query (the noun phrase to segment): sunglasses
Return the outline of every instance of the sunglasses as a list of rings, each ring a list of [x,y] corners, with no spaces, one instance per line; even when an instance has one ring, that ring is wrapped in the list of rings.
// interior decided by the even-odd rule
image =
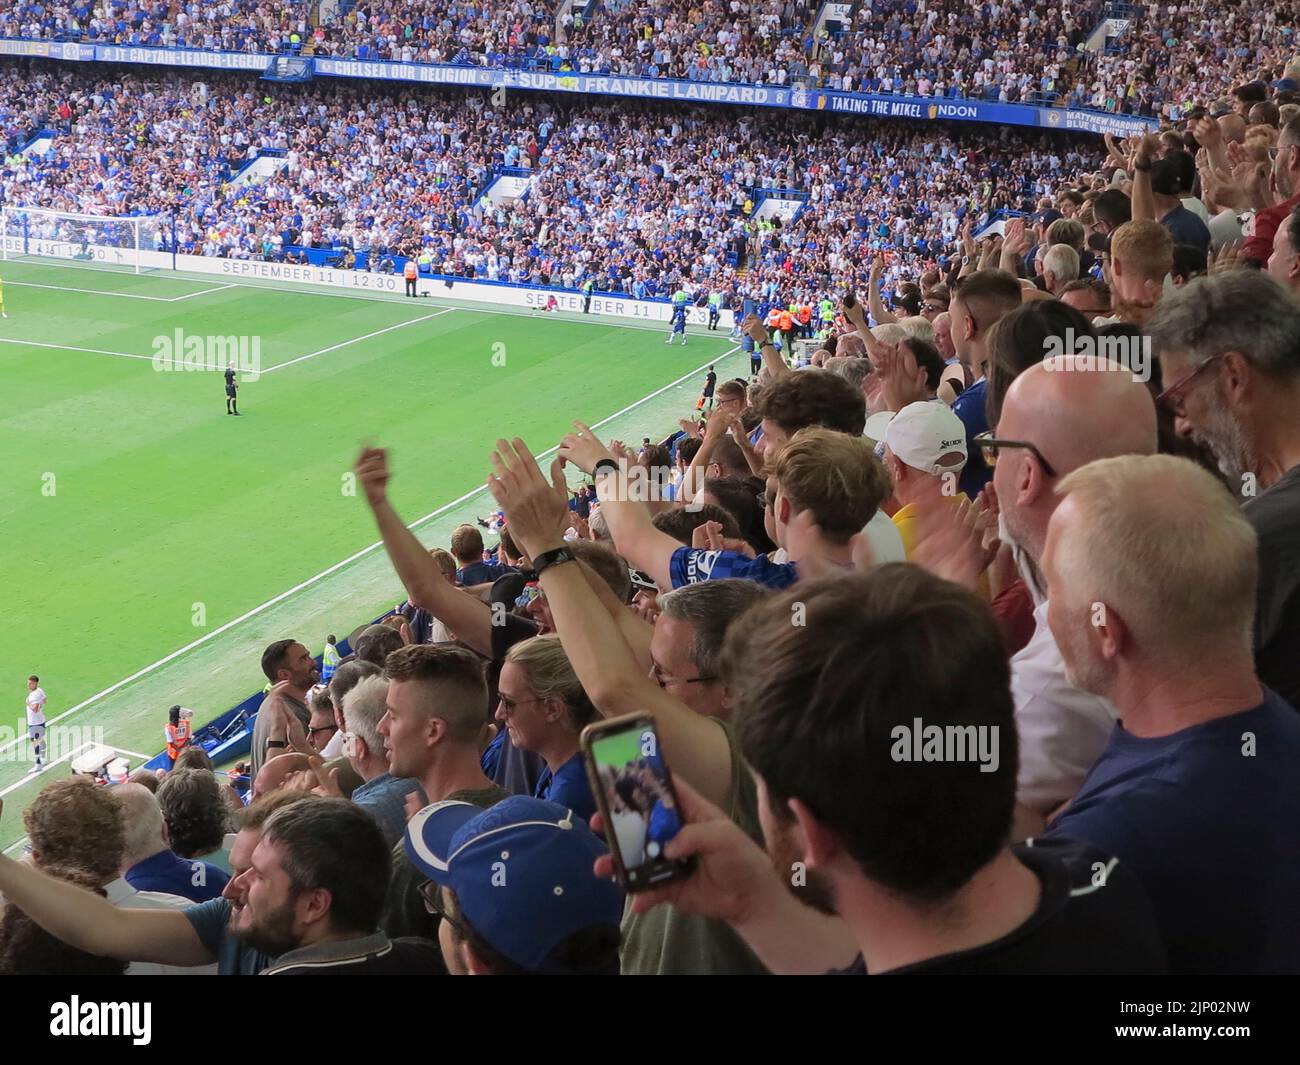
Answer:
[[[1055,478],[1057,473],[1036,446],[1029,442],[997,439],[993,437],[991,432],[985,432],[976,436],[973,441],[982,451],[986,464],[990,468],[996,468],[1000,449],[1005,448],[1028,450],[1037,460],[1048,478]]]

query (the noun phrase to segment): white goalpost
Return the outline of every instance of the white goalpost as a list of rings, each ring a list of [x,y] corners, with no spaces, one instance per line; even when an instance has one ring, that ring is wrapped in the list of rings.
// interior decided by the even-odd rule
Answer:
[[[0,259],[101,268],[139,274],[160,268],[161,243],[168,229],[166,215],[108,216],[72,213],[41,208],[6,205],[0,208]]]

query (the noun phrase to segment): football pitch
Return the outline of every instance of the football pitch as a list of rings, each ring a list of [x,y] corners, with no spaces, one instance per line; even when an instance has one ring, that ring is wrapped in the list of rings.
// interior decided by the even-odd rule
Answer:
[[[390,448],[392,503],[426,543],[446,545],[453,526],[493,509],[484,485],[492,443],[502,434],[521,435],[536,453],[550,453],[575,417],[629,442],[661,435],[692,410],[710,362],[723,378],[747,374],[747,360],[723,332],[691,331],[688,347],[666,346],[667,325],[457,304],[454,298],[354,297],[329,291],[230,282],[214,276],[117,272],[11,260],[0,265],[7,319],[0,320],[0,372],[6,385],[0,423],[0,586],[7,631],[0,645],[0,848],[12,848],[23,836],[19,811],[49,778],[69,772],[70,741],[50,752],[64,760],[31,777],[23,708],[28,674],[40,675],[48,721],[128,753],[132,768],[159,750],[168,706],[192,706],[201,724],[261,687],[260,653],[272,640],[295,636],[318,654],[328,632],[343,636],[404,598],[349,471],[362,441]],[[230,357],[260,373],[239,372],[239,418],[225,414],[223,369]]]

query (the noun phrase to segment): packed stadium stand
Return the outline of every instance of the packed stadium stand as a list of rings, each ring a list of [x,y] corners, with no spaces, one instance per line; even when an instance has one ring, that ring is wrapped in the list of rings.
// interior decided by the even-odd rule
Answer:
[[[712,974],[915,973],[1235,976],[1300,972],[1300,417],[1300,72],[1293,2],[1256,10],[1233,3],[670,0],[570,2],[0,3],[0,39],[798,88],[800,104],[755,108],[593,92],[397,83],[376,67],[289,85],[242,70],[5,54],[0,113],[6,144],[0,188],[6,258],[94,269],[94,219],[151,218],[149,261],[303,264],[305,285],[375,274],[447,300],[485,282],[573,319],[658,328],[654,344],[728,338],[671,412],[622,441],[579,419],[585,367],[559,439],[520,439],[503,403],[482,405],[481,468],[493,509],[465,507],[451,536],[425,543],[397,511],[383,442],[348,456],[346,506],[364,509],[387,559],[393,608],[340,639],[266,630],[255,671],[267,687],[204,728],[175,706],[164,754],[111,784],[45,765],[47,681],[27,676],[26,738],[39,788],[22,814],[29,859],[0,858],[0,972],[121,973],[127,964],[235,974]],[[1025,124],[880,111],[846,115],[816,102],[838,93],[1034,107]],[[1094,112],[1142,119],[1122,137],[1066,119]],[[405,467],[441,461],[437,425]]]

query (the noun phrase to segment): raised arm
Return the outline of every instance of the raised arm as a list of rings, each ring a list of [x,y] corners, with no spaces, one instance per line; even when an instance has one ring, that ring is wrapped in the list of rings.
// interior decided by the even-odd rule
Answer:
[[[1133,168],[1131,206],[1131,216],[1133,220],[1156,220],[1156,208],[1151,180],[1151,167],[1159,145],[1158,139],[1153,134],[1144,134],[1140,139],[1134,157]]]
[[[873,260],[870,270],[868,288],[868,304],[871,315],[877,324],[895,323],[898,318],[885,308],[880,293],[880,283],[882,279],[884,270],[884,259],[878,255]]]
[[[845,296],[842,302],[841,309],[846,321],[853,326],[855,332],[862,340],[866,349],[868,357],[875,363],[883,346],[873,333],[869,326],[861,303],[850,293]]]
[[[643,502],[634,499],[629,473],[631,469],[626,462],[617,464],[617,468],[602,467],[599,477],[595,475],[595,465],[603,460],[618,462],[592,430],[583,423],[574,421],[575,432],[565,435],[558,452],[565,461],[572,462],[596,480],[597,495],[616,549],[632,567],[649,575],[661,589],[671,589],[670,564],[673,553],[682,545],[654,526],[649,511]]]
[[[763,366],[771,376],[778,377],[793,372],[771,341],[769,332],[763,322],[755,315],[750,315],[742,323],[742,328],[759,349]]]
[[[386,498],[386,485],[390,477],[385,450],[365,447],[356,460],[356,474],[362,485],[389,558],[412,603],[426,610],[445,625],[461,640],[482,654],[491,655],[491,610],[486,604],[461,589],[449,584],[427,550],[398,516]]]
[[[48,875],[28,865],[0,855],[0,894],[53,936],[84,952],[126,961],[144,961],[185,967],[210,964],[215,960],[200,939],[191,922],[178,910],[119,909],[98,894]]]
[[[1231,166],[1227,154],[1221,130],[1216,119],[1206,116],[1190,122],[1190,128],[1198,144],[1206,150],[1208,160],[1212,169],[1230,170]]]
[[[732,415],[718,408],[709,413],[706,429],[700,447],[693,458],[684,475],[679,496],[684,503],[691,503],[702,488],[706,470],[712,459],[712,455],[718,443],[724,436]]]
[[[556,629],[573,669],[593,703],[606,717],[641,712],[653,714],[675,769],[710,801],[726,807],[732,789],[731,756],[725,733],[717,722],[697,714],[658,686],[639,664],[618,628],[609,624],[609,613],[591,587],[580,566],[569,563],[545,567],[539,578],[555,621]],[[523,441],[517,438],[511,443],[501,440],[492,459],[494,473],[488,479],[489,489],[505,511],[516,542],[534,558],[565,545],[555,530],[555,510],[561,504]]]
[[[969,210],[961,228],[960,235],[962,258],[958,269],[950,272],[949,282],[950,288],[958,278],[975,271],[978,267],[978,250],[972,235],[973,220]]]
[[[998,264],[998,268],[1018,278],[1022,277],[1024,272],[1024,261],[1023,257],[1030,247],[1029,239],[1025,232],[1025,224],[1022,218],[1016,218],[1007,223]]]

